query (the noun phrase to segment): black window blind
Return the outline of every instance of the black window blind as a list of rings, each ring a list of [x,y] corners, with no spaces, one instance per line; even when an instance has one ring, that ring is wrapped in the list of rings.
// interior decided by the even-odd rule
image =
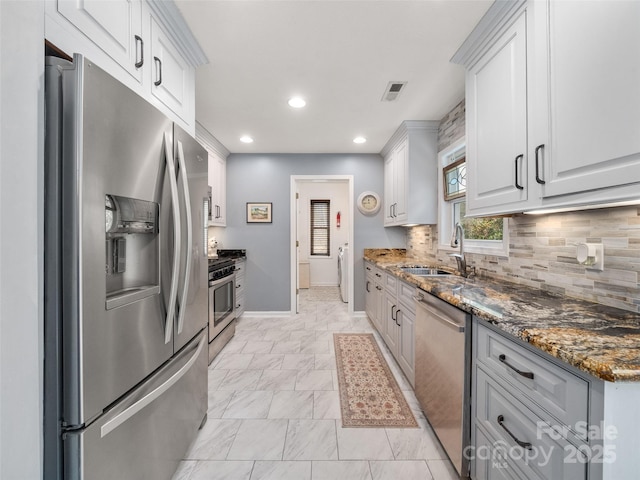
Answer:
[[[311,227],[310,238],[310,254],[316,256],[330,256],[330,200],[310,200],[310,223]]]

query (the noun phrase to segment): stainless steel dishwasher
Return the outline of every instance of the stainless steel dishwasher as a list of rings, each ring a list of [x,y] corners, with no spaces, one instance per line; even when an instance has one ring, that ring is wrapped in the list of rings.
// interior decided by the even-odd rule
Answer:
[[[418,308],[416,313],[415,388],[416,395],[424,413],[461,478],[467,478],[469,474],[469,461],[463,457],[463,449],[470,443],[470,355],[466,354],[470,351],[470,315],[426,292],[418,289],[416,297]]]

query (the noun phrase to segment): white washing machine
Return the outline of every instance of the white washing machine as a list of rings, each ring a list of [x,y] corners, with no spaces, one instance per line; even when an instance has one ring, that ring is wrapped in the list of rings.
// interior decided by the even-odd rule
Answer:
[[[343,302],[348,303],[348,289],[349,281],[348,264],[349,258],[348,254],[349,250],[348,244],[345,244],[339,247],[338,254],[338,280],[340,291],[341,298]]]

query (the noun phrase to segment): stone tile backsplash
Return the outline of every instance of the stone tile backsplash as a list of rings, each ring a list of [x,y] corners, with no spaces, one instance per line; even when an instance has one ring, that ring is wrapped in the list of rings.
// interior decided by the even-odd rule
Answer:
[[[509,257],[503,257],[466,253],[468,264],[474,266],[479,275],[497,278],[560,294],[617,307],[634,312],[640,312],[640,292],[638,275],[640,271],[640,207],[633,206],[541,215],[517,215],[508,219],[509,231]],[[438,250],[437,225],[412,227],[407,229],[407,254],[423,262],[456,265],[448,255],[449,250]],[[602,243],[604,247],[604,272],[592,271],[577,262],[575,244],[581,242]]]
[[[460,138],[465,136],[465,100],[463,100],[453,108],[439,123],[438,136],[438,151],[440,152],[448,147]]]
[[[640,271],[640,207],[632,206],[543,215],[517,215],[509,218],[509,257],[503,257],[466,253],[468,264],[474,266],[478,274],[529,286],[556,293],[612,306],[634,312],[640,312],[640,288],[638,276]],[[451,250],[439,250],[437,224],[407,228],[407,255],[425,263],[447,265],[456,268],[455,261],[448,256]],[[440,122],[438,136],[438,150],[441,151],[465,136],[465,101],[463,100],[450,111]],[[575,242],[603,243],[604,249],[604,272],[592,271],[577,262]]]

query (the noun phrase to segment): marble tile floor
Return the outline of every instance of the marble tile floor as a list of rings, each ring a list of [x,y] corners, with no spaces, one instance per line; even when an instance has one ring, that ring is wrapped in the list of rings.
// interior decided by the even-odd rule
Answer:
[[[209,396],[208,419],[190,447],[172,480],[429,480],[452,480],[458,477],[421,412],[412,390],[389,351],[366,318],[349,315],[336,287],[314,287],[300,292],[300,314],[281,317],[242,317],[238,323],[236,334],[209,367]],[[334,332],[374,333],[384,355],[418,421],[420,428],[342,428],[333,342]]]

